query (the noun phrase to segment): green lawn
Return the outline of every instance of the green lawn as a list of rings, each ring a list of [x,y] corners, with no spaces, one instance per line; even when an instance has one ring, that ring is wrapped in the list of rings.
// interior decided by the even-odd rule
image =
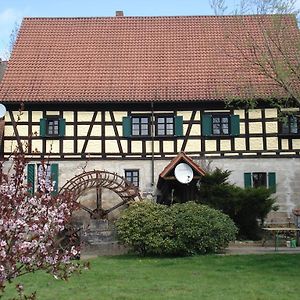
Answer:
[[[102,257],[90,260],[91,264],[91,270],[86,270],[80,275],[75,275],[67,282],[56,280],[49,275],[40,272],[17,279],[14,284],[21,281],[25,286],[27,292],[37,290],[39,299],[46,300],[78,299],[82,300],[97,299],[199,299],[281,299],[300,299],[300,255],[269,254],[267,255],[216,256],[200,256],[181,258],[140,258],[131,256],[109,257]],[[12,296],[13,285],[10,285],[7,289],[4,300]]]

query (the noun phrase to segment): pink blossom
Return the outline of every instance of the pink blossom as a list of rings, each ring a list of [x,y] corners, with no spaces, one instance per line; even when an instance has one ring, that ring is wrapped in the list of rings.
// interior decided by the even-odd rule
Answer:
[[[78,206],[73,200],[71,194],[65,194],[56,196],[52,196],[49,190],[53,190],[53,186],[49,188],[49,184],[40,173],[41,190],[34,195],[29,195],[28,190],[29,188],[25,182],[25,173],[26,161],[23,155],[16,153],[12,160],[13,165],[11,174],[1,174],[0,199],[0,288],[4,288],[5,282],[28,272],[32,272],[39,269],[43,269],[61,278],[69,275],[74,271],[78,269],[78,265],[69,262],[79,253],[78,247],[70,247],[70,251],[66,249],[62,249],[58,241],[58,236],[66,229],[66,225],[69,224],[72,213]]]

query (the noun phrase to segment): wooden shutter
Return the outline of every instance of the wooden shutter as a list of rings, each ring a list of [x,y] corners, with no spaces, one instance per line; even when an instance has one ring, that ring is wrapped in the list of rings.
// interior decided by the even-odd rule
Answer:
[[[42,118],[41,120],[40,118],[40,135],[41,137],[45,137],[46,135],[47,124],[47,120],[46,118]]]
[[[268,175],[268,186],[270,190],[274,193],[276,193],[276,173],[274,172],[269,172]]]
[[[212,115],[205,115],[205,113],[202,117],[202,135],[205,136],[211,136],[212,134]]]
[[[126,137],[130,137],[131,135],[131,131],[132,133],[131,128],[132,123],[131,121],[131,117],[123,117],[122,123],[123,127],[123,136]]]
[[[51,177],[52,185],[54,182],[54,189],[52,193],[54,195],[56,195],[58,192],[58,164],[54,164],[56,163],[52,164],[51,165]]]
[[[60,137],[65,136],[65,119],[60,118],[59,121],[59,135]]]
[[[27,167],[27,184],[29,185],[28,192],[31,194],[29,195],[33,195],[35,190],[35,164],[28,164]]]
[[[175,124],[175,136],[183,136],[183,116],[175,116],[174,120]]]
[[[239,115],[232,115],[230,118],[230,123],[231,129],[230,133],[232,136],[236,136],[240,135],[240,119]]]
[[[245,188],[252,187],[252,174],[250,173],[244,173],[244,186]]]

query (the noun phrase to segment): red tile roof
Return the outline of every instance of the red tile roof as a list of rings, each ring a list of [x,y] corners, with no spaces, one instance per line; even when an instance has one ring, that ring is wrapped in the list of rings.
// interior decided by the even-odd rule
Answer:
[[[229,97],[247,97],[247,93],[254,90],[257,97],[271,96],[274,91],[280,92],[273,82],[247,65],[241,55],[250,56],[249,49],[243,48],[247,34],[257,37],[258,42],[262,41],[261,25],[266,26],[271,20],[271,16],[181,16],[177,17],[117,17],[95,18],[24,18],[18,39],[6,72],[0,86],[0,101],[46,102],[61,101],[75,102],[124,101],[190,101],[223,100]],[[294,16],[286,16],[282,19],[287,25],[287,36],[298,37],[299,31]]]
[[[171,160],[171,161],[164,169],[160,174],[159,176],[160,178],[164,178],[170,175],[171,171],[174,171],[175,168],[178,164],[183,162],[188,164],[193,170],[196,174],[193,175],[200,175],[204,176],[206,172],[188,156],[183,152],[180,152],[176,157]]]

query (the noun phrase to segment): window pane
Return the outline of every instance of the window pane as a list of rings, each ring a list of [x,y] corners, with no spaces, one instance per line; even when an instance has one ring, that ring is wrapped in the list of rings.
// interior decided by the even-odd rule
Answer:
[[[159,117],[158,119],[157,117],[157,122],[160,123],[164,123],[165,121],[165,119],[161,117]]]
[[[148,123],[148,118],[143,118],[145,117],[141,118],[141,123]]]
[[[167,119],[167,123],[173,123],[174,119],[173,117],[168,117]]]
[[[213,134],[220,134],[220,124],[213,124]]]
[[[229,134],[229,132],[228,128],[223,128],[223,134]]]
[[[133,126],[132,124],[132,130],[134,131],[138,131],[139,129],[139,125],[138,124],[134,124]]]
[[[282,133],[287,134],[289,133],[289,124],[285,123],[283,123],[282,126]]]
[[[295,116],[291,116],[290,119],[290,127],[291,133],[295,133],[294,134],[298,133],[298,129],[297,118]]]
[[[222,118],[222,123],[228,123],[229,119],[228,121],[228,117],[224,117],[226,118]]]
[[[173,129],[173,124],[167,124],[167,129]]]
[[[213,123],[220,123],[220,118],[218,117],[214,117],[213,119]]]
[[[222,130],[223,134],[229,134],[228,124],[222,124]]]
[[[139,123],[139,118],[133,117],[132,119],[132,123]]]

